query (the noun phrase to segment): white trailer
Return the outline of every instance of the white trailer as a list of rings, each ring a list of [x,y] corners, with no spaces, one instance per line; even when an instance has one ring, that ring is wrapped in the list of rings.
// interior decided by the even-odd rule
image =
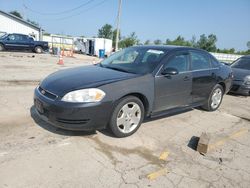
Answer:
[[[79,52],[91,55],[98,56],[99,56],[99,50],[105,50],[105,55],[109,56],[112,52],[112,40],[108,39],[100,38],[89,38],[75,37],[74,40],[75,41],[74,44],[75,45],[74,49]]]

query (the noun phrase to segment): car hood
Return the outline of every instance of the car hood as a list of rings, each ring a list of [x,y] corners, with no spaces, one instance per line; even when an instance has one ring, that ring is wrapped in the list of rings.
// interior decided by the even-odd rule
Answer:
[[[80,89],[89,88],[99,87],[99,86],[113,82],[131,78],[136,77],[139,75],[128,73],[122,72],[106,68],[104,68],[97,66],[83,66],[85,67],[80,67],[74,68],[58,71],[50,75],[43,80],[40,85],[42,88],[52,93],[62,97],[63,96],[67,93],[71,91]]]
[[[246,76],[249,75],[250,75],[250,70],[236,68],[232,68],[234,76],[234,80],[241,81],[243,81]]]

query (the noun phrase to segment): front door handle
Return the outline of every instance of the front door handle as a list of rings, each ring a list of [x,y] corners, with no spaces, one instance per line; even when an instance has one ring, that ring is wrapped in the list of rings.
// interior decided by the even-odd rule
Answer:
[[[188,76],[186,76],[182,79],[185,81],[189,81],[190,79],[190,77]]]
[[[211,74],[212,78],[216,78],[216,74],[214,73]]]

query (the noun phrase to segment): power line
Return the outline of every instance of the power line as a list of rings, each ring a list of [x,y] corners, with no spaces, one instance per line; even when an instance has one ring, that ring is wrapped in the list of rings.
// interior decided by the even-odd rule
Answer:
[[[84,13],[89,11],[105,3],[107,0],[104,0],[100,2],[84,10],[80,12],[79,13],[64,17],[56,19],[54,19],[53,20],[58,21],[68,19],[72,17],[77,16]],[[51,19],[49,19],[51,20],[53,19]]]
[[[88,0],[88,1],[74,8],[59,12],[55,13],[47,13],[34,10],[28,7],[27,5],[23,4],[26,9],[34,13],[42,15],[59,15],[68,13],[76,10],[82,8],[82,7],[87,5],[96,0]]]

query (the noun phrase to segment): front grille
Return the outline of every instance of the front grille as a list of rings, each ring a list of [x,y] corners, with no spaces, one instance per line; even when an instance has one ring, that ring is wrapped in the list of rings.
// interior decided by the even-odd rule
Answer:
[[[59,119],[58,117],[57,121],[61,123],[72,124],[85,124],[89,122],[89,119],[74,120],[64,119]]]
[[[55,100],[57,97],[58,96],[50,92],[45,90],[39,86],[38,90],[39,90],[40,93],[50,99]]]

